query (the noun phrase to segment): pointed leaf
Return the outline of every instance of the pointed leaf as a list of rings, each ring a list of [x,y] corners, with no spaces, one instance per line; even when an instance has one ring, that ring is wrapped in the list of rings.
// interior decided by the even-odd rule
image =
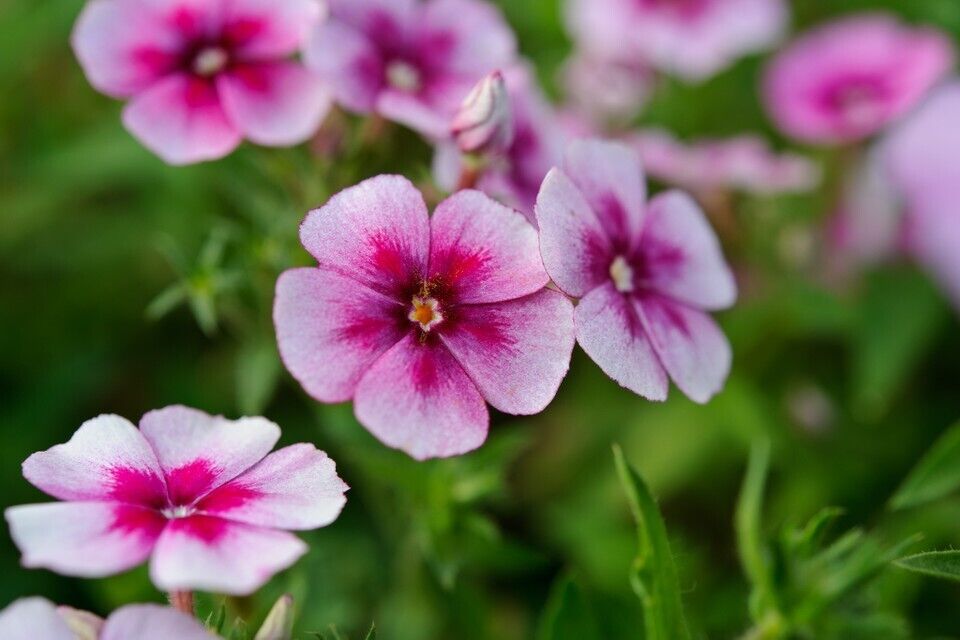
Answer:
[[[894,563],[899,567],[922,574],[956,581],[960,581],[960,550],[949,550],[945,551],[933,551],[916,554],[899,559]]]
[[[735,515],[735,524],[738,552],[743,569],[752,586],[750,605],[751,614],[756,622],[765,619],[779,610],[775,588],[771,555],[762,534],[762,509],[765,483],[770,456],[771,448],[769,440],[757,440],[752,448]]]
[[[944,433],[909,474],[889,503],[894,510],[920,505],[943,497],[960,488],[960,423],[956,423]]]
[[[561,576],[554,585],[538,629],[537,640],[600,640],[602,636],[598,628],[595,617],[579,585],[570,576]]]

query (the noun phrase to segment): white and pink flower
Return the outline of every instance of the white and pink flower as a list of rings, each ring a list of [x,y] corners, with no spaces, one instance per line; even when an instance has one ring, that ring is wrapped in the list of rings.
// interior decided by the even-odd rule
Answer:
[[[538,254],[536,231],[521,215],[475,190],[460,191],[438,205],[431,219],[421,193],[403,176],[378,176],[343,191],[306,217],[299,231],[302,243],[318,262],[318,268],[289,269],[277,281],[274,317],[280,353],[287,368],[315,400],[332,403],[353,399],[356,418],[381,441],[418,459],[458,455],[479,447],[486,439],[489,417],[485,401],[508,414],[534,414],[550,403],[567,371],[574,340],[572,305],[561,293],[544,288],[549,279]]]
[[[707,312],[730,307],[736,300],[736,285],[718,241],[701,210],[689,196],[677,191],[664,192],[647,203],[643,173],[637,155],[625,145],[586,139],[570,144],[562,168],[553,168],[544,181],[536,205],[542,260],[554,283],[567,294],[580,299],[575,312],[577,341],[604,372],[623,386],[651,400],[665,400],[670,378],[692,400],[704,403],[722,388],[731,367],[732,352],[726,337]]]
[[[347,109],[364,114],[375,113],[410,127],[433,139],[444,139],[449,133],[449,123],[461,102],[480,79],[489,72],[508,66],[515,57],[515,40],[512,32],[494,6],[481,0],[329,0],[330,16],[315,30],[306,53],[307,63],[332,84],[338,102]]]
[[[308,444],[297,444],[269,453],[281,435],[278,426],[259,416],[231,421],[182,406],[172,406],[144,414],[138,428],[120,416],[104,415],[85,422],[68,442],[31,455],[23,464],[24,475],[32,484],[64,502],[11,507],[4,513],[25,567],[42,567],[71,576],[100,577],[124,571],[150,559],[150,575],[156,587],[168,591],[200,589],[233,594],[247,594],[257,589],[275,573],[291,565],[308,550],[304,542],[288,531],[319,528],[334,521],[345,503],[346,486],[336,473],[335,464],[325,453]]]
[[[300,49],[311,28],[321,16],[321,5],[315,0],[91,0],[84,9],[73,32],[73,48],[90,82],[102,93],[130,101],[122,113],[125,126],[142,143],[168,163],[178,165],[220,158],[232,152],[244,138],[268,146],[287,146],[302,142],[315,132],[332,102],[328,92],[318,78],[290,57]]]
[[[766,70],[763,88],[763,94],[769,114],[780,129],[793,138],[815,144],[833,144],[854,142],[873,135],[914,108],[933,86],[947,74],[953,63],[953,47],[945,35],[933,29],[910,27],[884,14],[865,14],[844,18],[817,28],[801,36],[775,57]]]

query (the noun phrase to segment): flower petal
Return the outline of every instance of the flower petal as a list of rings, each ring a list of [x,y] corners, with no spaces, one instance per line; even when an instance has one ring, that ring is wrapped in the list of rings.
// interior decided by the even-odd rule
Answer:
[[[562,170],[552,169],[545,178],[538,195],[535,209],[540,233],[540,251],[546,271],[559,288],[571,296],[580,297],[605,282],[609,281],[609,267],[614,257],[612,245],[590,206],[578,188]]]
[[[533,414],[542,411],[554,397],[569,368],[570,359],[575,340],[572,305],[564,295],[556,291],[544,289],[523,298],[492,304],[462,306],[457,309],[454,327],[442,332],[441,339],[478,387],[484,398],[499,410],[513,414]]]
[[[226,38],[230,41],[236,52],[246,60],[280,58],[296,53],[304,43],[311,29],[323,17],[322,5],[315,0],[286,0],[279,2],[272,0],[228,0],[224,3],[223,24]]]
[[[100,502],[56,502],[52,503],[17,506],[7,509],[5,515],[14,541],[22,553],[22,565],[32,568],[41,567],[66,575],[92,578],[115,574],[140,564],[148,557],[166,521],[158,512],[137,506]]]
[[[708,310],[729,308],[735,302],[737,294],[736,284],[732,273],[725,261],[719,241],[701,209],[691,197],[681,191],[670,191],[658,195],[649,202],[640,248],[644,286],[685,303]]]
[[[648,295],[634,301],[634,305],[640,317],[660,360],[678,387],[695,402],[705,403],[716,393],[722,389],[731,367],[732,355],[729,343],[721,330],[710,316],[703,312],[655,295]]]
[[[140,421],[140,431],[153,448],[166,475],[170,500],[176,506],[190,505],[211,490],[234,478],[264,458],[279,439],[280,430],[277,425],[261,417],[247,417],[232,421],[219,416],[212,416],[195,409],[176,405],[148,412]]]
[[[287,146],[301,143],[317,131],[331,104],[331,98],[320,79],[298,63],[282,61],[241,65],[217,77],[217,86],[225,111],[233,124],[250,140],[262,145]]]
[[[123,114],[124,125],[138,140],[167,163],[173,165],[182,165],[221,158],[233,151],[241,141],[241,133],[228,119],[221,105],[220,99],[212,82],[183,74],[173,74],[161,80],[135,97],[125,108]]]
[[[347,485],[337,476],[335,463],[325,452],[317,450],[312,444],[302,443],[286,447],[270,454],[259,463],[235,479],[210,493],[198,503],[197,508],[201,512],[249,524],[281,529],[314,529],[328,525],[336,519],[346,502]]]
[[[87,421],[77,430],[68,442],[31,455],[23,464],[23,472],[26,479],[50,495],[63,500],[106,500],[150,506],[162,506],[166,499],[166,490],[160,465],[151,447],[134,425],[121,416],[103,415]]]
[[[361,376],[380,355],[399,341],[410,327],[405,306],[343,275],[313,268],[287,270],[278,278],[274,310],[274,320],[279,351],[285,366],[311,396],[323,402],[341,402],[351,398]]]
[[[422,195],[410,181],[400,176],[381,175],[364,181],[333,196],[324,206],[309,213],[300,228],[301,243],[318,261],[321,268],[347,276],[375,290],[406,302],[411,283],[425,274],[430,241],[429,216]]]
[[[573,140],[568,146],[564,160],[564,172],[578,187],[616,249],[622,253],[627,253],[639,239],[646,196],[645,180],[638,154],[626,145],[594,139]]]
[[[627,389],[650,400],[661,401],[666,399],[669,386],[668,377],[655,352],[641,321],[629,297],[617,292],[612,283],[606,283],[582,297],[575,311],[577,341],[594,362],[611,378]]]
[[[150,566],[151,579],[157,587],[165,591],[180,590],[202,590],[235,595],[247,595],[258,589],[277,572],[290,566],[307,551],[307,545],[294,535],[288,532],[252,526],[205,515],[195,515],[171,521],[157,542]]]
[[[328,20],[314,29],[304,53],[305,64],[330,85],[339,104],[353,112],[367,113],[374,109],[377,95],[383,86],[384,68],[380,53],[374,44],[360,31],[338,20]]]
[[[180,640],[210,640],[214,637],[197,619],[170,607],[153,604],[126,605],[110,614],[98,640],[129,640],[135,638],[139,640],[169,640],[173,638]]]
[[[449,137],[449,125],[458,104],[457,99],[463,99],[471,86],[464,83],[462,91],[457,89],[446,93],[446,97],[454,95],[455,99],[446,100],[447,104],[438,104],[423,97],[390,88],[386,88],[378,94],[375,106],[378,113],[388,119],[402,124],[433,140],[442,140]],[[437,96],[444,97],[445,92],[437,91]]]
[[[431,340],[422,343],[411,333],[381,357],[362,378],[357,388],[354,403],[357,419],[387,446],[402,449],[417,460],[458,455],[479,447],[485,440],[489,422],[489,415],[482,397],[473,382],[445,347]]]
[[[471,76],[467,81],[470,86],[488,72],[505,67],[513,62],[516,50],[515,37],[499,10],[489,3],[475,0],[434,0],[423,4],[423,11],[418,24],[420,31],[418,46],[420,54],[429,60],[441,59],[451,74]]]
[[[544,287],[549,280],[539,255],[537,233],[520,213],[498,203],[479,191],[468,190],[457,193],[440,203],[434,213],[431,223],[431,251],[429,265],[430,277],[450,288],[453,296],[460,303],[484,303],[508,300],[530,294]]]
[[[44,598],[35,596],[15,600],[0,612],[0,636],[5,640],[77,640],[76,636],[71,630],[67,623],[59,614],[54,604]]]

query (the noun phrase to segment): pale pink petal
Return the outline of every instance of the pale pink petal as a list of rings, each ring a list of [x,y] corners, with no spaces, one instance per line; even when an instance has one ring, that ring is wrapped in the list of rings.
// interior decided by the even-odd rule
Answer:
[[[291,530],[313,529],[328,525],[336,519],[346,502],[345,492],[349,489],[336,473],[336,465],[325,452],[317,450],[312,444],[301,443],[286,447],[270,454],[259,463],[232,481],[211,492],[196,505],[200,512],[254,525]]]
[[[666,399],[669,385],[667,375],[654,350],[641,320],[633,306],[631,298],[617,291],[611,283],[605,283],[582,298],[576,308],[575,313],[577,340],[583,349],[606,374],[622,386],[650,400],[661,401]]]
[[[23,566],[31,568],[41,567],[66,575],[85,577],[100,577],[114,574],[138,565],[148,557],[165,524],[165,519],[156,511],[136,506],[102,502],[57,502],[11,507],[4,512],[13,540],[21,551]]]
[[[513,414],[533,414],[542,411],[554,397],[567,372],[575,339],[572,304],[562,293],[545,289],[523,298],[493,304],[467,305],[458,308],[454,326],[441,333],[441,339],[477,386],[486,400],[499,410]]]
[[[277,425],[261,417],[247,417],[234,421],[183,406],[171,406],[146,413],[140,421],[140,430],[155,451],[166,476],[170,500],[175,507],[189,505],[209,491],[234,478],[264,458],[280,437],[280,430]]]
[[[225,0],[223,6],[223,36],[245,60],[280,58],[296,53],[304,43],[311,29],[321,19],[323,5],[317,0]]]
[[[153,604],[126,605],[113,612],[108,618],[98,640],[213,640],[214,636],[196,619],[170,607]]]
[[[532,293],[544,287],[549,280],[539,255],[537,233],[520,213],[498,203],[479,191],[465,190],[457,193],[440,203],[435,210],[431,223],[431,251],[429,265],[431,280],[450,290],[450,294],[458,303],[485,303],[512,299]]]
[[[23,464],[23,473],[27,480],[45,492],[62,500],[106,500],[151,506],[162,506],[166,499],[166,490],[160,465],[151,447],[134,425],[120,416],[104,415],[87,421],[77,430],[68,442],[31,455]]]
[[[703,312],[655,295],[647,295],[634,300],[634,305],[660,360],[678,387],[695,402],[706,403],[711,397],[722,389],[730,370],[732,358],[731,348],[725,336],[712,318]]]
[[[430,233],[428,212],[421,193],[409,180],[400,176],[381,175],[364,181],[335,195],[322,207],[310,212],[299,228],[302,245],[318,260],[320,268],[345,275],[378,291],[406,301],[409,287],[426,272]]]
[[[627,253],[635,244],[639,237],[643,219],[646,194],[645,180],[637,152],[624,145],[595,139],[574,140],[567,148],[564,160],[564,173],[576,184],[618,252]]]
[[[67,623],[59,614],[54,604],[44,598],[37,596],[17,599],[0,612],[0,638],[7,640],[77,640],[76,636],[71,630]]]
[[[382,356],[360,380],[354,400],[356,416],[363,425],[388,446],[401,449],[418,460],[435,457],[447,457],[461,454],[479,447],[485,441],[490,417],[483,399],[473,382],[446,348],[430,338],[422,343],[412,333]]]
[[[418,43],[420,55],[429,60],[442,60],[451,74],[471,76],[470,85],[490,71],[508,66],[514,59],[516,48],[515,36],[498,9],[489,3],[476,0],[433,0],[423,4],[423,9],[418,26],[420,31]]]
[[[447,107],[432,104],[420,96],[388,88],[380,92],[376,101],[376,111],[385,118],[402,124],[431,139],[442,140],[449,136],[449,126],[457,104],[456,100],[465,97],[470,88],[469,84],[464,83],[464,90],[451,92],[457,97],[449,99]]]
[[[535,209],[540,233],[540,251],[546,271],[559,288],[571,296],[580,297],[605,282],[609,281],[609,268],[614,256],[614,250],[609,239],[590,206],[576,185],[560,169],[553,169],[546,176],[539,192]]]
[[[201,590],[234,595],[247,595],[258,589],[276,573],[290,566],[307,551],[307,545],[292,533],[248,525],[206,515],[194,515],[171,521],[157,542],[150,564],[150,573],[153,583],[162,590]]]
[[[212,82],[183,74],[175,74],[165,78],[132,99],[123,112],[123,121],[128,130],[149,149],[170,165],[181,165],[221,158],[233,151],[241,141],[241,134],[234,124],[228,120],[215,87]]]
[[[340,402],[350,399],[361,376],[380,355],[399,341],[410,328],[406,306],[345,276],[320,269],[303,268],[287,270],[278,278],[273,313],[279,351],[285,366],[311,396],[323,402]]]
[[[72,37],[73,49],[90,83],[99,91],[115,97],[128,97],[146,89],[176,67],[183,44],[183,36],[174,23],[167,19],[168,12],[149,4],[130,0],[94,0],[86,4],[76,23]]]
[[[217,85],[224,110],[233,124],[250,140],[259,144],[273,146],[287,146],[301,143],[315,133],[329,109],[332,99],[320,79],[298,63],[281,61],[242,65],[218,76]]]
[[[377,95],[383,86],[384,70],[380,52],[364,33],[338,20],[328,20],[314,29],[304,54],[305,64],[330,85],[338,103],[351,111],[367,113],[374,109]]]
[[[330,10],[331,18],[344,22],[357,29],[392,40],[389,36],[403,31],[411,26],[417,18],[417,9],[422,0],[326,0]]]
[[[724,259],[719,242],[701,209],[691,197],[680,191],[669,191],[658,195],[649,202],[640,250],[643,286],[657,291],[667,296],[697,307],[710,310],[728,308],[736,301],[736,286],[733,275]]]

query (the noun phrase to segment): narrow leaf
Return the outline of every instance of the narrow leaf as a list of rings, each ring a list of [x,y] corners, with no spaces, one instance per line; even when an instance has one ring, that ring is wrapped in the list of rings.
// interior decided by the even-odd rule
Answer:
[[[371,623],[371,626],[366,636],[365,635],[365,640],[376,640],[377,635],[375,623]]]
[[[891,500],[890,505],[894,510],[920,505],[940,498],[960,488],[960,422],[947,430],[923,457],[910,473]]]
[[[561,576],[554,585],[538,629],[537,640],[599,640],[602,636],[597,626],[597,622],[579,585],[570,576]]]
[[[960,550],[948,550],[944,551],[933,551],[916,554],[899,559],[894,563],[899,567],[922,574],[956,581],[960,581]]]
[[[747,470],[738,501],[735,517],[735,526],[738,552],[743,569],[753,588],[751,596],[751,613],[755,622],[765,618],[771,613],[778,610],[770,552],[764,541],[762,530],[762,509],[764,494],[764,487],[769,463],[771,446],[769,440],[757,440],[752,447]]]

